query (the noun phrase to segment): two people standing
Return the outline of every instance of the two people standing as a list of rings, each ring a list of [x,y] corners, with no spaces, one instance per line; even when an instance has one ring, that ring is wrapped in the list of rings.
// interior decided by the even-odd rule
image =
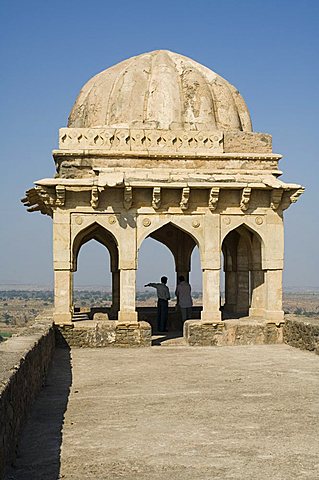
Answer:
[[[170,294],[169,290],[167,286],[167,277],[164,275],[161,279],[161,283],[156,283],[152,282],[145,285],[145,287],[152,287],[156,289],[157,293],[158,300],[157,305],[157,326],[159,332],[167,332],[168,310],[168,300],[170,300]],[[177,303],[180,307],[182,318],[183,324],[186,319],[191,318],[192,308],[191,286],[185,280],[184,276],[180,275],[179,278],[179,283],[177,287],[175,292],[177,299]]]

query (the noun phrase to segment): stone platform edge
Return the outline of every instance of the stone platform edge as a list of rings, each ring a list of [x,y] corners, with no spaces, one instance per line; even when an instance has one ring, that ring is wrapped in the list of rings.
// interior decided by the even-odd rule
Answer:
[[[91,320],[82,322],[75,322],[71,325],[60,326],[56,325],[56,331],[57,345],[67,345],[70,347],[87,347],[91,348],[110,347],[121,347],[125,348],[138,347],[147,347],[151,346],[152,338],[151,324],[143,321],[137,322],[120,322],[111,320],[97,321]]]
[[[279,344],[283,344],[283,331],[284,321],[256,320],[251,319],[246,321],[240,320],[209,321],[191,320],[187,320],[184,324],[184,337],[187,345],[192,346],[225,346],[246,345]]]
[[[34,323],[18,335],[13,336],[0,344],[0,478],[3,478],[6,466],[14,460],[16,453],[16,448],[19,436],[35,398],[44,384],[55,349],[55,335],[52,317],[52,313],[44,313],[36,317]]]

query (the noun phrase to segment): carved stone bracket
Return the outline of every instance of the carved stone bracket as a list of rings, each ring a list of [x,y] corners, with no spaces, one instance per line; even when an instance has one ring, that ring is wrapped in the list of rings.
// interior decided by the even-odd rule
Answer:
[[[300,196],[304,193],[305,189],[306,188],[302,187],[300,188],[290,196],[290,202],[292,203],[296,203]]]
[[[130,209],[132,205],[132,187],[130,186],[125,186],[124,191],[124,195],[123,204],[125,209]]]
[[[291,190],[290,192],[289,190],[284,193],[281,204],[281,209],[284,210],[288,208],[292,203],[296,203],[299,198],[304,192],[305,188],[304,187],[300,187],[300,188],[294,191],[295,192],[291,194]]]
[[[152,207],[157,210],[160,206],[161,202],[161,187],[155,187],[153,188],[152,203]]]
[[[90,203],[92,207],[94,209],[98,207],[99,203],[99,190],[97,186],[93,186],[91,192],[91,198]]]
[[[240,207],[242,211],[246,211],[248,209],[251,196],[251,188],[249,187],[245,187],[242,192]]]
[[[283,194],[283,189],[273,189],[271,193],[271,200],[270,205],[273,210],[277,210],[281,202]]]
[[[55,188],[56,192],[56,200],[55,202],[56,206],[63,206],[65,205],[66,191],[65,186],[61,185],[57,185]]]
[[[180,207],[183,211],[188,209],[189,205],[190,188],[188,187],[184,187],[182,191],[182,195],[180,203]]]
[[[210,190],[208,204],[209,209],[212,211],[214,211],[217,207],[218,202],[219,200],[220,188],[218,187],[212,187]]]

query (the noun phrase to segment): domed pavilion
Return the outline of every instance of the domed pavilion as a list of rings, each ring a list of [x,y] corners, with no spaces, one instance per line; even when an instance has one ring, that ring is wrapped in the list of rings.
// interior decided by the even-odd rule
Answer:
[[[148,236],[168,246],[175,260],[176,274],[188,277],[191,267],[191,256],[195,246],[199,247],[203,289],[201,322],[221,322],[221,310],[229,317],[248,316],[252,319],[282,321],[282,276],[284,252],[283,211],[298,199],[303,190],[300,185],[281,182],[278,165],[281,155],[272,152],[272,135],[253,132],[249,112],[243,99],[235,87],[210,69],[182,55],[164,50],[158,50],[131,58],[101,72],[84,85],[70,113],[68,126],[59,131],[59,149],[52,151],[57,171],[55,178],[38,180],[24,199],[29,211],[38,211],[53,218],[53,241],[55,288],[54,323],[61,325],[72,324],[73,296],[72,277],[77,268],[77,259],[81,246],[93,238],[108,248],[111,260],[112,282],[112,313],[119,323],[134,324],[139,321],[135,303],[138,249]],[[220,269],[225,271],[225,304],[220,308]]]

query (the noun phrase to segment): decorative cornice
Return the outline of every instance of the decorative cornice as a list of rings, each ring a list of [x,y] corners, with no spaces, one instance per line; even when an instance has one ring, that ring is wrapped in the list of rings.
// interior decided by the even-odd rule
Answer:
[[[149,151],[129,151],[125,152],[121,151],[107,151],[99,149],[72,149],[68,150],[56,149],[52,151],[53,157],[57,160],[72,158],[98,158],[96,157],[106,158],[111,157],[112,159],[123,158],[132,158],[167,159],[196,159],[229,160],[242,160],[251,161],[255,160],[272,161],[277,161],[281,159],[282,155],[274,153],[250,153],[252,152],[224,153],[209,152],[204,151],[200,152],[194,149],[189,149],[189,151],[181,151],[177,152],[165,151],[166,152],[160,151],[155,152]],[[276,173],[283,173],[276,170]]]

